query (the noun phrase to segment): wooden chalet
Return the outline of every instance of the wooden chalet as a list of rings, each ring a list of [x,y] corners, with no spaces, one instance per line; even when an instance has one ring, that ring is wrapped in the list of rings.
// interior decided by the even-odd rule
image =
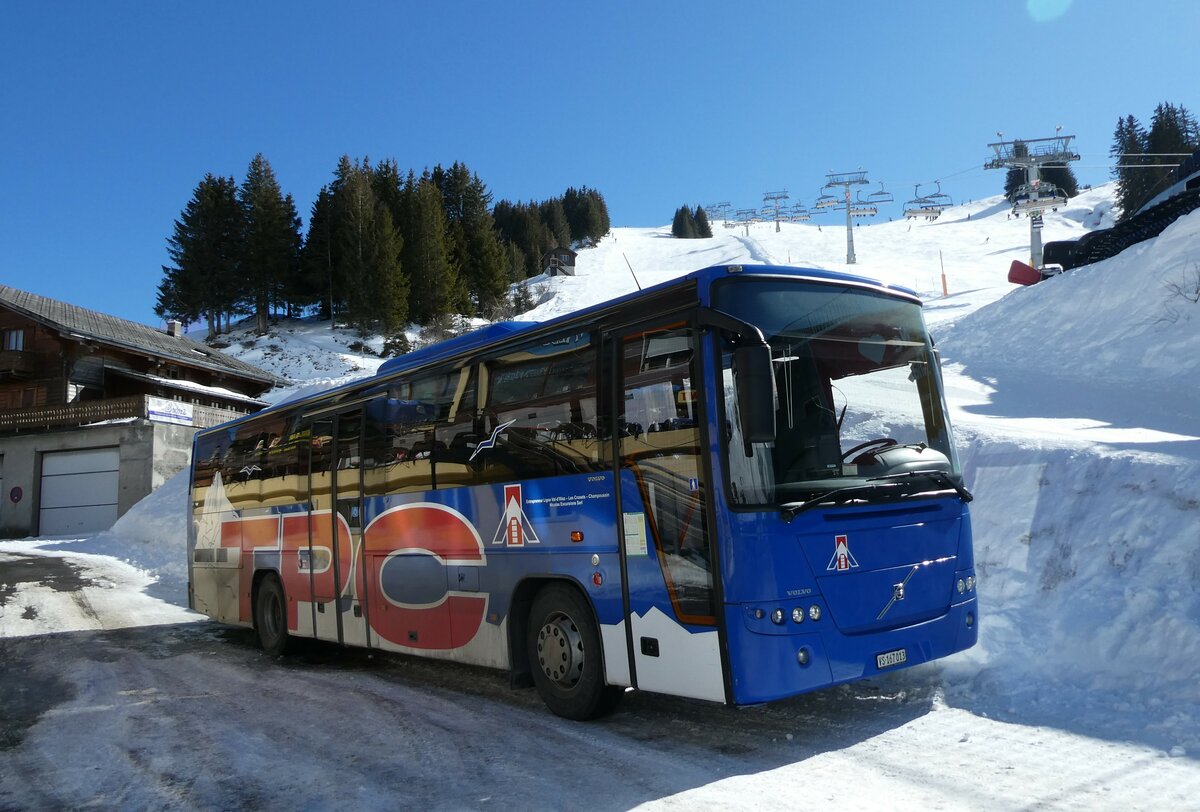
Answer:
[[[198,430],[265,407],[259,396],[280,381],[273,375],[183,336],[180,324],[172,322],[166,331],[0,285],[0,537],[86,533],[107,527],[137,501],[189,463],[191,434]]]
[[[541,265],[544,273],[550,276],[557,276],[561,275],[574,276],[577,253],[569,248],[557,247],[543,254]]]

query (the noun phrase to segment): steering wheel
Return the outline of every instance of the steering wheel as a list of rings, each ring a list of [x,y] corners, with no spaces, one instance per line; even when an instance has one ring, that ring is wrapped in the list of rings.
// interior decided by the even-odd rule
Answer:
[[[853,447],[846,451],[841,457],[844,462],[848,461],[857,453],[876,446],[881,450],[898,444],[898,440],[891,438],[877,438],[860,444]]]

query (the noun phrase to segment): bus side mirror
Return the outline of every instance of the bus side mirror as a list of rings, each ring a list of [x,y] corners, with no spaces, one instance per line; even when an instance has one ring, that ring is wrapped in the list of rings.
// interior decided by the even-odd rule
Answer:
[[[751,443],[773,442],[776,438],[774,380],[770,347],[765,345],[740,346],[734,350],[733,362],[742,437],[748,456]]]

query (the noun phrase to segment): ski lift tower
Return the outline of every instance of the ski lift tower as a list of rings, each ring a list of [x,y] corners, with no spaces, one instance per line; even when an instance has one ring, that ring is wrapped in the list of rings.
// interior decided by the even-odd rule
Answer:
[[[749,229],[750,225],[757,221],[757,210],[749,208],[747,209],[740,209],[735,212],[738,221],[745,226],[745,235],[749,237]]]
[[[772,209],[777,234],[780,230],[780,221],[782,217],[782,203],[790,198],[786,189],[778,192],[767,192],[763,194],[764,204],[764,209]]]
[[[827,173],[827,181],[823,188],[828,189],[842,186],[843,192],[843,205],[846,215],[847,241],[847,258],[845,262],[849,265],[856,264],[856,259],[853,240],[853,216],[866,216],[865,207],[852,201],[850,187],[857,185],[866,185],[870,183],[866,178],[867,170],[860,170],[855,172],[843,173]],[[823,208],[819,197],[817,207]]]
[[[721,217],[724,226],[728,228],[729,222],[729,210],[731,206],[730,202],[726,201],[724,202],[712,203],[707,207],[707,211],[719,213]]]
[[[1042,212],[1047,208],[1055,209],[1067,200],[1065,196],[1055,185],[1039,180],[1040,168],[1048,164],[1065,166],[1071,161],[1080,160],[1080,155],[1072,151],[1070,144],[1074,135],[1061,136],[1061,127],[1057,127],[1055,137],[1024,140],[1000,141],[987,145],[995,151],[995,157],[984,164],[985,169],[1020,168],[1025,172],[1026,182],[1017,192],[1013,207],[1018,214],[1023,211],[1029,214],[1031,263],[1036,270],[1043,267],[1043,253],[1041,235],[1042,223]],[[1004,134],[997,132],[1001,140]]]

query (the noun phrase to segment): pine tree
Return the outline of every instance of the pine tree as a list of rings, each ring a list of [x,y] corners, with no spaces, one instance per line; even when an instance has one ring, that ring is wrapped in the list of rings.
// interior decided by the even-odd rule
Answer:
[[[404,188],[404,220],[400,230],[406,235],[402,255],[402,260],[410,281],[409,312],[412,319],[421,324],[427,324],[436,318],[464,309],[466,294],[447,247],[447,221],[441,193],[427,171],[418,181],[410,172]]]
[[[694,214],[694,226],[697,237],[704,238],[711,238],[713,234],[706,212],[700,205],[697,205]]]
[[[436,166],[432,173],[432,179],[441,192],[447,219],[447,245],[453,265],[458,269],[476,314],[486,316],[503,303],[511,276],[509,263],[489,207],[492,197],[485,184],[462,163],[456,162],[449,170]]]
[[[1041,180],[1054,185],[1068,198],[1078,195],[1078,181],[1073,171],[1068,164],[1046,164],[1041,169],[1039,173]]]
[[[1146,135],[1141,125],[1133,115],[1118,119],[1110,155],[1117,159],[1114,174],[1118,180],[1117,191],[1117,204],[1121,211],[1121,220],[1132,216],[1148,198],[1148,177],[1147,170],[1130,166],[1146,162],[1142,155],[1146,150]]]
[[[375,330],[390,336],[402,330],[408,314],[408,279],[402,270],[401,259],[403,241],[394,224],[388,207],[376,198],[372,170],[364,158],[341,173],[341,188],[338,194],[340,215],[337,237],[340,246],[339,273],[344,285],[346,319],[363,334]]]
[[[1010,167],[1006,174],[1004,189],[1004,196],[1011,203],[1015,202],[1016,195],[1021,186],[1025,184],[1027,179],[1027,173],[1025,167]],[[1022,158],[1028,157],[1028,147],[1023,141],[1016,141],[1013,145],[1013,157]]]
[[[321,189],[310,210],[309,224],[301,254],[300,292],[296,297],[304,304],[318,303],[322,318],[333,318],[332,304],[334,275],[334,200],[332,191],[328,185]]]
[[[173,266],[163,266],[164,278],[159,285],[155,311],[160,317],[192,322],[203,316],[207,320],[209,336],[215,336],[219,330],[222,315],[227,315],[234,309],[236,297],[232,292],[238,287],[243,227],[243,213],[237,199],[237,185],[233,178],[216,177],[209,172],[195,189],[192,197],[175,223],[172,236],[167,239],[167,252]]]
[[[260,153],[252,159],[239,193],[239,199],[244,219],[244,236],[241,259],[243,286],[241,293],[244,305],[255,315],[257,332],[266,333],[271,313],[290,299],[290,291],[294,287],[301,243],[299,219],[296,214],[294,202],[290,195],[284,196],[269,162]]]
[[[693,238],[696,236],[694,218],[690,209],[686,204],[676,210],[673,220],[672,229],[673,236],[680,238]]]
[[[559,247],[569,247],[571,243],[571,233],[562,202],[561,198],[552,198],[541,203],[538,208],[540,218],[545,225],[551,237],[551,242],[547,250]]]
[[[1144,163],[1163,164],[1163,168],[1146,170],[1148,174],[1146,198],[1143,204],[1170,187],[1174,181],[1174,166],[1182,161],[1181,154],[1190,153],[1200,145],[1195,142],[1196,120],[1184,107],[1164,102],[1156,106],[1146,141],[1146,152],[1151,155]]]

